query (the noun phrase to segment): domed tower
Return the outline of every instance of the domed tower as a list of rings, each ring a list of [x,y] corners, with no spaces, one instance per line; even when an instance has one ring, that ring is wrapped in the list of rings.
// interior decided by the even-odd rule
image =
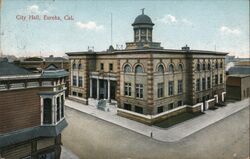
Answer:
[[[152,24],[152,21],[150,17],[144,14],[144,9],[142,9],[142,14],[136,17],[134,23],[132,24],[134,31],[134,42],[152,42],[152,32],[154,24],[153,22]]]
[[[162,49],[162,46],[161,48],[160,43],[154,42],[153,41],[152,33],[154,24],[149,16],[145,15],[144,12],[144,7],[142,10],[142,14],[137,16],[135,19],[133,24],[132,24],[134,32],[134,42],[126,43],[126,49],[144,49],[151,48],[158,49]]]

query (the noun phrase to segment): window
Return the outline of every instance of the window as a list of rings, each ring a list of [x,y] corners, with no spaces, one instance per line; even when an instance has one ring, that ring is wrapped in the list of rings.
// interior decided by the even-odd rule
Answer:
[[[196,91],[200,91],[200,79],[197,79],[196,82]]]
[[[181,100],[177,102],[177,106],[182,106],[183,105],[183,101]]]
[[[137,65],[135,68],[135,73],[143,73],[143,69],[141,65]]]
[[[215,67],[217,70],[218,68],[218,62],[216,60]]]
[[[168,84],[169,84],[168,89],[168,95],[171,96],[174,94],[174,81],[169,81]]]
[[[204,78],[202,78],[202,90],[206,90],[206,79]]]
[[[199,62],[196,66],[196,70],[199,71],[200,71],[200,66]]]
[[[78,67],[78,69],[82,69],[82,64],[79,64]]]
[[[78,77],[74,76],[73,77],[73,86],[77,86],[77,82],[76,78]]]
[[[132,72],[130,65],[126,64],[124,68],[124,71],[125,73]]]
[[[100,63],[100,70],[104,70],[104,64],[102,63]]]
[[[196,100],[196,103],[199,103],[200,101],[200,99],[198,97]]]
[[[171,103],[169,104],[168,105],[168,110],[169,110],[173,109],[174,105],[175,104]]]
[[[158,98],[160,98],[164,96],[164,83],[158,83],[158,86],[157,91],[158,89],[157,94]]]
[[[210,89],[211,87],[211,78],[209,77],[207,77],[207,88]]]
[[[223,62],[220,63],[220,68],[223,68]]]
[[[135,112],[138,113],[143,114],[143,108],[138,106],[135,106]]]
[[[73,96],[77,96],[77,93],[73,91],[72,94]]]
[[[141,84],[136,84],[136,97],[139,98],[143,98],[143,85]]]
[[[61,116],[63,119],[64,115],[64,95],[62,95],[61,98]]]
[[[47,98],[43,100],[43,124],[52,124],[52,100],[49,98]]]
[[[131,108],[131,104],[128,104],[124,103],[124,109],[127,110],[131,110],[129,111],[133,110]]]
[[[207,68],[208,66],[208,70],[211,70],[211,64],[209,62]]]
[[[113,64],[111,62],[109,65],[109,71],[113,71]]]
[[[180,64],[178,66],[178,71],[182,72],[183,70],[183,66],[184,65]]]
[[[84,95],[82,93],[78,93],[78,97],[82,97]]]
[[[61,120],[60,119],[60,99],[61,98],[57,97],[57,102],[56,109],[57,117],[57,121]]]
[[[217,86],[218,82],[218,75],[215,75],[215,83]]]
[[[157,113],[162,113],[163,111],[163,106],[161,106],[157,108]]]
[[[157,72],[162,73],[164,73],[164,68],[162,64],[160,64],[157,69]]]
[[[183,81],[182,80],[178,80],[178,94],[182,94],[183,92]]]
[[[206,69],[206,65],[207,64],[203,63],[202,68],[205,72]]]
[[[170,64],[169,67],[169,72],[174,72],[174,68],[173,64]]]
[[[131,83],[125,83],[124,86],[124,95],[129,96],[131,96]]]
[[[224,75],[220,74],[220,83],[223,83],[223,76]]]
[[[73,70],[74,69],[76,69],[76,64],[74,62],[72,65]]]
[[[82,76],[79,76],[78,79],[78,87],[82,87],[83,85],[82,80]]]

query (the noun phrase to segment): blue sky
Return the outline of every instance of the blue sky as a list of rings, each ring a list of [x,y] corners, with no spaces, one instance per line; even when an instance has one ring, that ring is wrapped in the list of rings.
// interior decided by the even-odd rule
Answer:
[[[133,42],[133,33],[132,24],[137,15],[141,14],[141,8],[145,8],[145,12],[152,20],[155,24],[153,32],[153,41],[158,42],[166,49],[179,49],[187,43],[192,49],[199,50],[213,50],[229,52],[232,55],[243,57],[249,57],[249,0],[190,0],[142,1],[141,0],[133,1],[126,0],[120,1],[84,1],[77,0],[73,1],[67,0],[3,0],[1,11],[1,48],[4,54],[13,54],[17,56],[46,56],[53,54],[56,56],[65,56],[64,52],[77,51],[86,51],[89,46],[94,46],[95,51],[99,51],[106,50],[111,43],[110,36],[110,15],[113,14],[113,45],[119,44],[125,46],[125,42]],[[19,20],[20,16],[24,16],[29,17],[29,15],[39,15],[42,20]],[[52,16],[60,16],[61,20],[43,20],[43,15]],[[72,15],[75,20],[64,20],[64,15]]]

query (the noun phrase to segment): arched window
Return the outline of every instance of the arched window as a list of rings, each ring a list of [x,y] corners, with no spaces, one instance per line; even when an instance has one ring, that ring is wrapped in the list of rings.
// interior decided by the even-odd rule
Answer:
[[[223,62],[220,63],[220,68],[223,68]]]
[[[199,71],[200,71],[200,66],[199,62],[196,66],[196,70]]]
[[[208,70],[211,70],[211,64],[209,62],[207,66]]]
[[[135,73],[142,73],[143,71],[143,67],[141,65],[137,65],[135,68]]]
[[[205,70],[206,70],[206,64],[204,62],[202,65],[202,69]]]
[[[183,66],[184,65],[180,64],[178,66],[178,71],[183,71]]]
[[[157,69],[157,72],[164,73],[164,68],[162,64],[160,64]]]
[[[131,67],[129,64],[126,64],[124,67],[124,71],[125,73],[132,72]]]
[[[82,69],[82,65],[81,63],[78,65],[78,69]]]
[[[47,98],[43,100],[43,124],[52,124],[52,100],[49,98]]]
[[[72,65],[73,70],[74,69],[76,69],[76,64],[74,62]]]
[[[168,71],[169,69],[169,72],[174,72],[174,68],[173,64],[170,64],[169,67]]]

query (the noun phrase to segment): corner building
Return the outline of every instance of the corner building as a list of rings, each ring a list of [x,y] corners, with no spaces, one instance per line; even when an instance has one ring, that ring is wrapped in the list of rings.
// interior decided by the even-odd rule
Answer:
[[[134,23],[132,24],[134,32],[134,42],[130,42],[126,43],[126,48],[122,50],[115,50],[111,45],[107,51],[95,52],[90,50],[85,52],[71,52],[65,53],[69,56],[70,62],[70,98],[83,103],[92,105],[93,100],[107,99],[108,102],[116,101],[118,108],[118,115],[122,116],[148,124],[152,124],[171,116],[187,111],[195,112],[200,111],[204,111],[224,101],[225,97],[225,57],[227,53],[201,50],[192,50],[187,46],[182,47],[181,50],[165,49],[161,46],[159,42],[153,42],[153,28],[154,24],[149,16],[143,13],[136,17]]]

